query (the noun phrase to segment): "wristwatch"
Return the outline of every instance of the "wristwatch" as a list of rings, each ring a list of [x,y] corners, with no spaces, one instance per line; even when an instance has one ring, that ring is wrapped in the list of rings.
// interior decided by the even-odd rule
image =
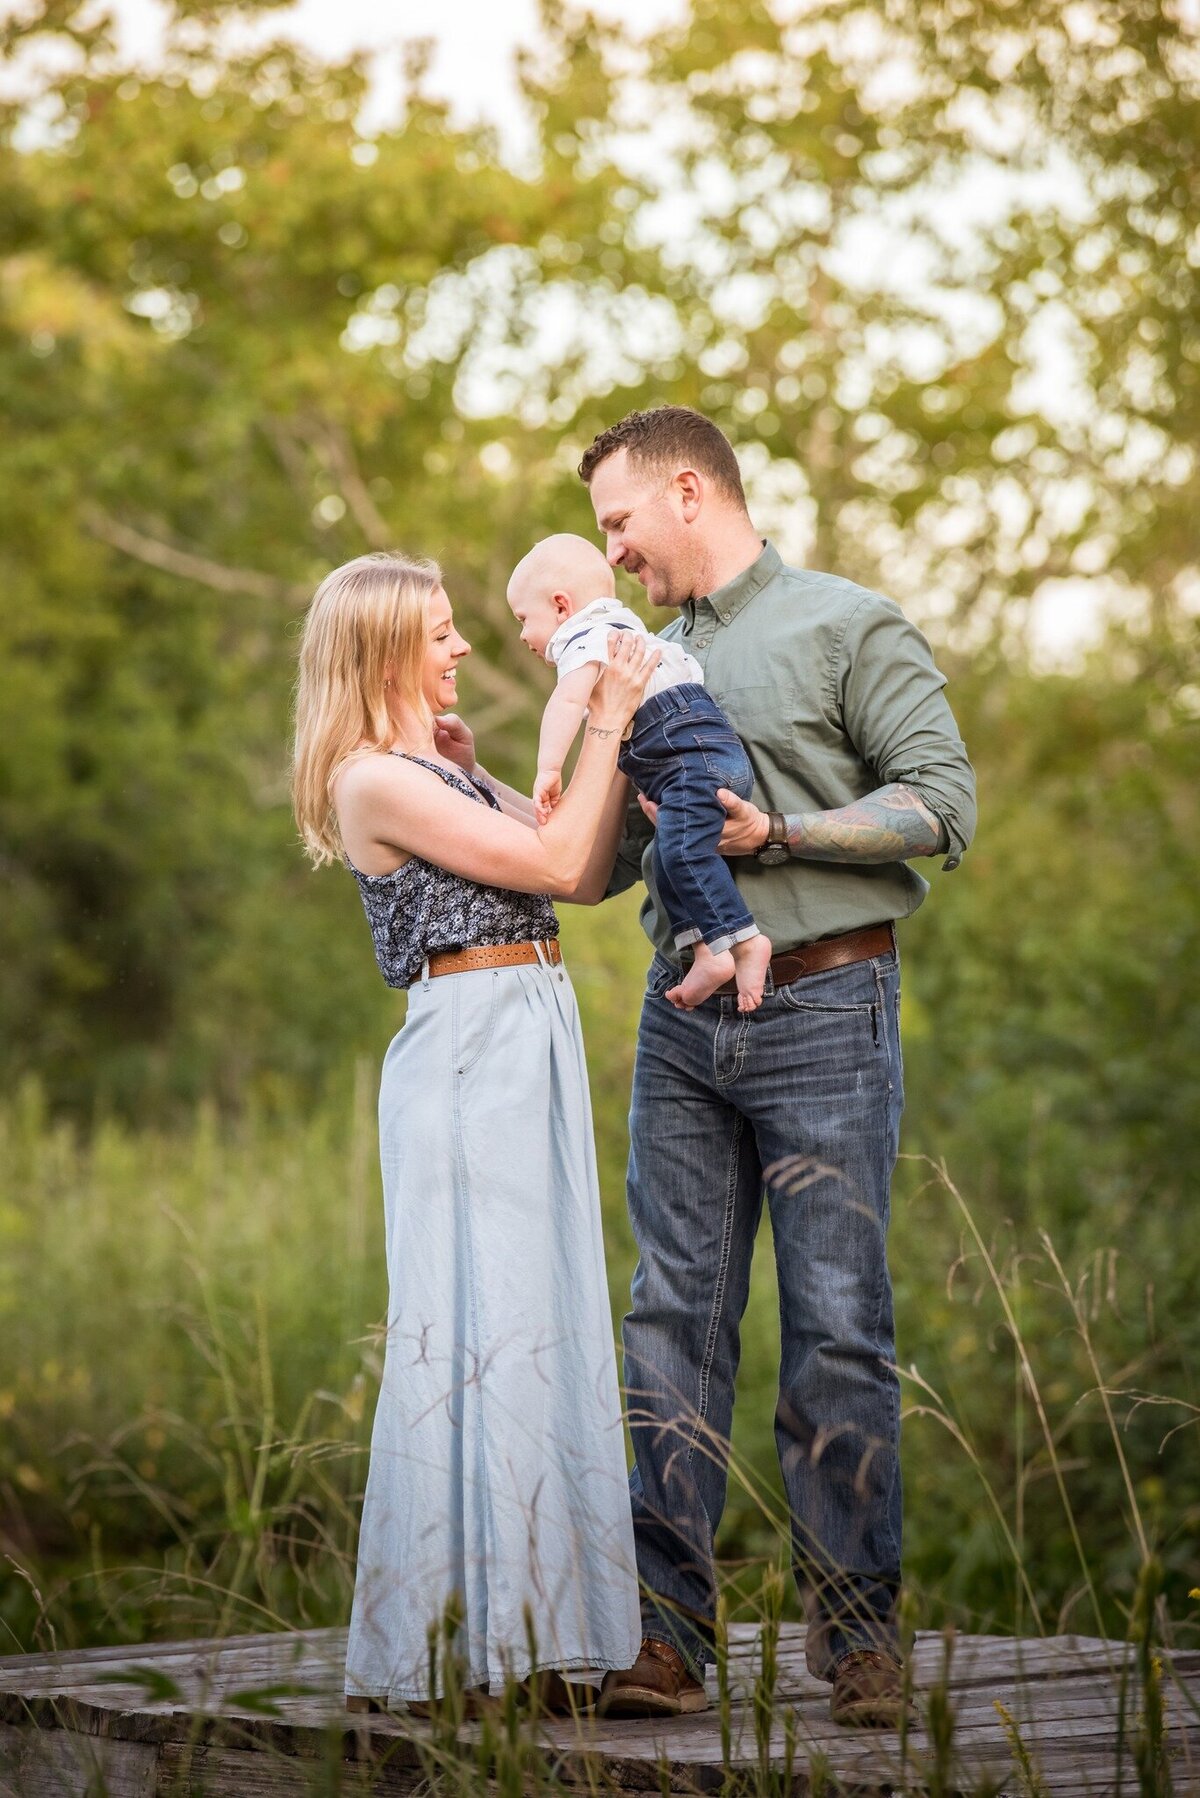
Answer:
[[[771,867],[781,865],[790,858],[786,821],[784,814],[772,811],[768,813],[768,833],[764,845],[756,851],[756,858],[760,864]]]

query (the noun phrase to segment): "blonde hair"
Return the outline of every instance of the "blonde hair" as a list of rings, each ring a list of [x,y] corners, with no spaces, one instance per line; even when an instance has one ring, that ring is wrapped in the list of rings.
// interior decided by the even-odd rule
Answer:
[[[396,738],[395,724],[388,708],[386,686],[421,726],[430,723],[430,713],[420,688],[427,642],[429,600],[443,578],[437,564],[386,551],[360,556],[332,571],[317,589],[306,616],[300,644],[296,691],[292,791],[294,814],[308,854],[316,866],[345,858],[330,793],[336,773],[352,755],[386,750]]]

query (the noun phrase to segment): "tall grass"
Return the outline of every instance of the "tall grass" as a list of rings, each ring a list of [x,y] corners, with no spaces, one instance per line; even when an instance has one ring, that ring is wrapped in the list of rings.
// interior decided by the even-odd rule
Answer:
[[[385,1304],[374,1155],[373,1073],[363,1066],[348,1093],[304,1117],[248,1113],[232,1124],[201,1111],[189,1132],[163,1136],[102,1125],[86,1140],[46,1117],[32,1088],[0,1111],[0,1495],[8,1563],[0,1619],[10,1645],[204,1633],[344,1619]],[[921,1621],[967,1628],[1125,1635],[1134,1611],[1139,1572],[1153,1557],[1163,1568],[1158,1610],[1182,1641],[1195,1628],[1197,1403],[1194,1390],[1154,1390],[1154,1343],[1109,1257],[1090,1250],[1071,1268],[1048,1235],[1024,1245],[1002,1223],[981,1217],[945,1169],[918,1160],[904,1164],[893,1241],[907,1415],[908,1567]],[[786,1559],[786,1518],[771,1446],[776,1340],[769,1244],[761,1243],[747,1323],[723,1553],[731,1618],[761,1607],[764,1573]],[[619,1190],[606,1192],[614,1308],[622,1307],[631,1266]]]
[[[318,1107],[252,1103],[233,1119],[201,1107],[185,1128],[137,1131],[101,1118],[86,1133],[51,1118],[32,1085],[0,1107],[0,1651],[340,1623],[346,1619],[386,1296],[373,1112],[377,1046]],[[914,1154],[897,1169],[891,1249],[905,1408],[907,1619],[925,1626],[1039,1635],[1071,1629],[1137,1641],[1140,1682],[1128,1708],[1147,1791],[1163,1761],[1160,1649],[1200,1640],[1200,1338],[1194,1294],[1200,1281],[1200,1242],[1161,1215],[1050,1221],[1046,1169],[1030,1150],[1028,1215],[1016,1226],[991,1193],[972,1189],[969,1138],[959,1137],[946,1164]],[[724,1620],[768,1623],[753,1707],[761,1791],[778,1777],[771,1643],[780,1619],[798,1616],[772,1432],[779,1328],[769,1241],[760,1243],[745,1324],[728,1509],[721,1536]],[[627,972],[638,950],[632,908],[609,907],[613,922],[574,963],[589,1045],[615,1324],[625,1306],[633,1252],[623,1200],[624,1124],[638,993]],[[729,1689],[723,1686],[720,1725],[731,1730]]]

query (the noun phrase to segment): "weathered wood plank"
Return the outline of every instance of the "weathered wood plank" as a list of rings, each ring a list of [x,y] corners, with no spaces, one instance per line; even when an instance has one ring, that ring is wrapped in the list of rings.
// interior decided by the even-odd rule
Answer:
[[[1076,1638],[1015,1639],[955,1637],[951,1639],[949,1661],[951,1681],[956,1685],[980,1684],[1026,1674],[1042,1677],[1068,1677],[1102,1668],[1118,1671],[1133,1655],[1128,1645]],[[931,1686],[945,1679],[948,1645],[939,1633],[929,1632],[918,1636],[911,1661],[917,1686]],[[813,1691],[827,1690],[827,1684],[808,1673],[804,1662],[803,1643],[781,1638],[778,1653],[780,1682]],[[744,1650],[730,1656],[731,1684],[753,1679],[758,1669],[759,1652]]]
[[[100,1755],[123,1743],[154,1761],[163,1793],[167,1767],[203,1769],[215,1798],[301,1793],[323,1765],[360,1768],[347,1790],[371,1790],[367,1769],[387,1771],[381,1792],[410,1792],[421,1774],[421,1743],[430,1740],[428,1726],[403,1716],[347,1718],[341,1693],[345,1631],[315,1631],[8,1658],[0,1662],[0,1718],[22,1754],[35,1726],[51,1741],[92,1744]],[[1126,1790],[1132,1789],[1130,1747],[1140,1701],[1129,1647],[1088,1638],[951,1638],[928,1632],[917,1639],[913,1661],[918,1700],[945,1682],[955,1717],[954,1763],[962,1790],[983,1773],[1021,1790],[998,1700],[1014,1723],[1047,1791],[1107,1792],[1116,1786],[1118,1750],[1124,1740]],[[716,1790],[724,1777],[716,1707],[706,1714],[665,1724],[546,1721],[538,1732],[548,1758],[581,1790],[701,1792]],[[903,1753],[895,1732],[847,1732],[828,1715],[829,1687],[806,1672],[803,1630],[790,1625],[782,1632],[771,1758],[780,1767],[785,1750],[784,1714],[790,1709],[800,1791],[811,1755],[824,1755],[843,1791],[877,1792],[904,1779],[913,1790],[928,1782],[930,1746],[923,1727],[912,1729]],[[1200,1653],[1169,1661],[1167,1699],[1178,1795],[1197,1786],[1191,1775],[1200,1756],[1200,1729],[1186,1704],[1200,1702]],[[734,1767],[750,1772],[759,1754],[748,1704],[760,1655],[756,1631],[737,1625],[731,1653]],[[313,1688],[277,1698],[277,1715],[260,1715],[245,1694],[280,1685]],[[478,1727],[464,1730],[464,1746],[479,1739]],[[175,1686],[154,1696],[156,1679]]]
[[[49,1650],[0,1658],[0,1674],[30,1668],[52,1668],[66,1662],[143,1661],[201,1653],[252,1653],[259,1650],[278,1652],[281,1644],[295,1642],[328,1644],[330,1651],[344,1660],[348,1631],[344,1628],[324,1628],[305,1631],[278,1631],[224,1638],[202,1638],[130,1645],[108,1645],[78,1649]]]
[[[91,1684],[97,1671],[132,1664],[152,1665],[170,1678],[180,1669],[219,1680],[222,1685],[277,1678],[284,1669],[317,1666],[340,1681],[346,1631],[331,1629],[192,1643],[155,1644],[0,1659],[0,1685],[5,1689],[68,1689],[77,1684]],[[960,1637],[953,1639],[949,1678],[955,1687],[1026,1676],[1071,1678],[1102,1665],[1117,1670],[1129,1660],[1128,1646],[1075,1637],[1026,1640]],[[779,1644],[780,1690],[807,1693],[825,1692],[827,1686],[807,1673],[803,1659],[803,1628],[784,1625]],[[926,1632],[919,1636],[912,1657],[917,1688],[935,1684],[945,1677],[946,1645],[940,1633]],[[756,1640],[746,1633],[733,1643],[730,1660],[731,1683],[739,1689],[753,1680],[759,1658]],[[1188,1657],[1200,1665],[1200,1655]]]
[[[340,1798],[406,1798],[426,1781],[422,1770],[392,1763],[380,1756],[371,1762],[327,1761],[324,1782],[317,1779],[312,1763],[273,1753],[212,1746],[194,1748],[171,1743],[162,1750],[156,1793],[169,1798],[195,1789],[215,1796],[229,1794],[231,1798],[313,1798],[314,1791],[337,1790]]]
[[[147,1666],[163,1677],[212,1678],[226,1684],[273,1680],[299,1667],[320,1668],[327,1676],[331,1689],[340,1689],[344,1663],[344,1632],[282,1633],[247,1646],[235,1638],[226,1643],[156,1645],[161,1649],[169,1645],[170,1652],[153,1652],[156,1644],[113,1651],[85,1651],[48,1657],[19,1657],[0,1662],[0,1690],[68,1690],[77,1684],[87,1684],[129,1666]],[[340,1635],[341,1643],[312,1639],[312,1635],[322,1636]]]
[[[45,1732],[0,1725],[0,1798],[92,1798],[100,1791],[108,1798],[156,1798],[158,1753],[155,1748],[132,1742],[95,1739],[64,1730]]]
[[[1091,1753],[1074,1747],[1042,1757],[1037,1764],[1037,1780],[1048,1794],[1070,1794],[1070,1798],[1106,1798],[1121,1792],[1124,1798],[1134,1798],[1140,1787],[1132,1752],[1123,1754],[1118,1768],[1116,1753]],[[959,1782],[969,1792],[971,1780],[987,1776],[994,1781],[1008,1781],[1007,1790],[1016,1798],[1018,1793],[1024,1796],[1028,1788],[1003,1758],[987,1759],[979,1757],[960,1763]],[[1182,1763],[1172,1762],[1173,1798],[1195,1798],[1200,1789],[1194,1771],[1190,1774]]]

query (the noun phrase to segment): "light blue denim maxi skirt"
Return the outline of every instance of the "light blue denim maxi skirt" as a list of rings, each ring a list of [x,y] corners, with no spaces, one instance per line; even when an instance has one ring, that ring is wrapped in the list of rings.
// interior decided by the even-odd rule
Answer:
[[[410,989],[407,1018],[384,1058],[379,1111],[390,1298],[385,1363],[373,1431],[347,1658],[346,1692],[400,1700],[430,1697],[428,1631],[455,1597],[464,1617],[457,1643],[467,1685],[524,1677],[531,1669],[526,1613],[532,1620],[538,1666],[560,1668],[631,1666],[640,1636],[630,1502],[602,1240],[589,1092],[576,1003],[566,970],[543,963],[418,980]]]

